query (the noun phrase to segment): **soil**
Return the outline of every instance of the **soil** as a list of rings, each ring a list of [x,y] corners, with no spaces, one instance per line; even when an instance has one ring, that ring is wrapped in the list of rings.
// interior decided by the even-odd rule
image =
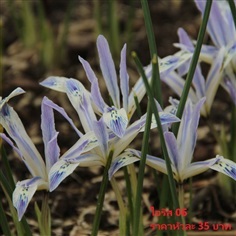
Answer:
[[[43,46],[46,42],[40,34],[39,0],[28,1],[36,21],[34,27],[37,39],[33,45],[26,46],[19,34],[20,31],[24,33],[24,29],[15,27],[20,21],[20,26],[24,25],[19,16],[22,11],[22,1],[13,2],[15,14],[12,11],[8,1],[0,0],[1,23],[3,32],[2,42],[3,50],[2,61],[3,77],[0,89],[3,97],[7,96],[15,87],[22,87],[27,93],[11,100],[11,104],[18,113],[22,120],[29,135],[43,155],[43,146],[40,128],[40,105],[42,98],[46,96],[63,107],[80,128],[77,115],[64,95],[44,88],[38,84],[50,75],[70,77],[78,79],[90,90],[89,83],[78,60],[78,54],[90,63],[97,76],[101,78],[96,48],[96,38],[98,33],[97,21],[94,16],[94,1],[77,0],[71,1],[71,9],[68,19],[68,29],[63,47],[59,47],[60,38],[63,33],[63,23],[66,19],[70,1],[41,0],[42,6],[44,10],[46,22],[53,37],[52,43],[46,51],[49,58],[51,50],[53,59],[45,64],[42,58]],[[90,235],[103,169],[99,167],[93,168],[86,168],[78,167],[74,173],[60,184],[58,188],[50,194],[50,202],[52,217],[52,229],[53,235]],[[164,0],[149,1],[149,5],[157,44],[158,54],[161,58],[178,51],[172,44],[178,42],[177,29],[182,26],[192,38],[196,39],[201,21],[201,16],[192,1]],[[210,225],[221,223],[230,223],[234,231],[230,231],[231,235],[236,235],[236,204],[225,197],[224,193],[217,184],[217,174],[210,170],[193,179],[193,214],[191,219],[192,223],[197,225],[200,221],[207,221]],[[132,86],[139,77],[131,55],[132,51],[136,51],[144,66],[149,64],[150,58],[148,43],[140,1],[135,0],[125,1],[115,1],[117,19],[119,31],[118,35],[119,51],[125,42],[128,47],[127,64]],[[151,170],[146,167],[143,195],[143,204],[145,235],[155,235],[149,225],[157,222],[157,218],[151,216],[150,207],[154,205],[158,210],[159,199],[154,178]],[[99,233],[99,235],[119,235],[118,227],[119,213],[115,196],[110,184],[106,193]],[[199,137],[193,160],[203,160],[214,157],[219,150],[215,140],[204,120],[200,120]],[[212,119],[217,127],[225,123],[227,130],[230,118],[230,100],[224,91],[220,89],[213,107]],[[58,116],[56,120],[57,128],[60,132],[59,139],[59,144],[62,154],[77,141],[77,137],[62,117]],[[5,145],[13,172],[15,180],[22,180],[29,177],[29,173],[23,163],[18,159],[9,146]],[[39,235],[36,218],[34,214],[34,202],[41,204],[43,192],[37,192],[25,215],[35,235]],[[108,1],[100,1],[102,32],[110,43]],[[164,101],[167,106],[169,96],[176,96],[164,83],[162,88]],[[119,171],[116,176],[119,185],[126,196],[123,172]],[[1,200],[10,222],[12,222],[7,202],[3,195],[2,189],[0,189]],[[150,143],[153,148],[152,152],[160,155],[156,137],[153,133]],[[188,208],[190,183],[186,182],[184,186],[186,204]],[[140,139],[133,144],[137,149],[141,149],[141,135]],[[119,64],[119,55],[114,51],[117,68]],[[130,34],[127,34],[127,22],[130,22]],[[230,235],[227,231],[222,231],[220,235]],[[103,94],[107,93],[103,84],[102,88]],[[146,102],[144,101],[141,107],[145,110]],[[12,223],[13,234],[17,234]],[[161,181],[164,176],[157,174]],[[14,15],[18,17],[17,21],[14,20]],[[137,172],[139,165],[135,165]],[[211,232],[204,232],[206,236]],[[131,20],[128,19],[131,13]]]

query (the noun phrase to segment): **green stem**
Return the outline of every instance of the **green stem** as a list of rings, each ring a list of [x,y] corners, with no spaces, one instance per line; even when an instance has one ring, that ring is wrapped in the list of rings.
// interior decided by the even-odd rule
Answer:
[[[119,220],[120,222],[119,231],[120,229],[120,235],[125,235],[126,233],[126,226],[127,214],[127,210],[125,206],[123,201],[122,196],[117,183],[114,177],[112,177],[112,179],[110,181],[111,184],[116,196],[120,212]]]
[[[96,211],[94,219],[92,231],[91,235],[94,236],[96,236],[97,235],[100,223],[102,210],[105,194],[107,188],[108,182],[108,171],[110,167],[112,161],[112,157],[114,152],[115,151],[111,150],[108,156],[107,162],[103,173],[103,177],[100,189],[99,194]]]
[[[207,0],[206,3],[205,9],[201,26],[199,32],[197,40],[196,48],[195,48],[192,60],[191,61],[190,67],[183,90],[180,100],[176,115],[177,117],[181,118],[182,116],[185,105],[188,95],[192,82],[195,71],[198,61],[198,60],[201,50],[208,20],[212,3],[212,0]],[[179,127],[179,123],[175,123],[173,126],[173,131],[175,135],[176,137],[178,132]]]
[[[43,235],[45,235],[50,236],[51,234],[51,217],[50,208],[48,204],[49,197],[49,193],[45,191],[43,200],[42,204],[41,217],[42,231]]]

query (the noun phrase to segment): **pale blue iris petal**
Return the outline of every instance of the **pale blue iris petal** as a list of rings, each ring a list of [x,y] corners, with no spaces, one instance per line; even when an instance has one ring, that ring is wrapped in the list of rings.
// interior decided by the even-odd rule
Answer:
[[[27,208],[29,203],[37,189],[37,188],[41,187],[42,188],[47,189],[47,183],[39,177],[33,177],[35,178],[25,180],[23,181],[17,182],[15,190],[14,189],[12,200],[13,198],[13,205],[17,210],[19,222],[21,220]]]
[[[80,163],[70,163],[69,161],[62,159],[61,159],[53,165],[49,172],[49,188],[50,192],[51,192],[58,187],[59,184],[68,176],[74,171],[79,164]]]
[[[182,156],[179,156],[179,152],[177,142],[175,136],[172,132],[165,132],[164,134],[166,142],[168,152],[169,156],[170,159],[172,163],[176,168],[178,172],[184,171],[183,169],[179,169],[180,166],[183,166],[179,164],[182,162],[184,167],[185,164]]]
[[[40,86],[41,85],[48,88],[52,89],[56,91],[63,92],[65,93],[66,92],[65,87],[65,82],[69,79],[65,77],[55,76],[51,76],[44,80],[45,81],[40,82]]]
[[[165,160],[164,160],[161,158],[150,155],[146,155],[146,164],[155,169],[165,174],[167,174],[166,164]],[[141,158],[141,152],[133,149],[126,149],[129,150],[135,154],[138,158]],[[174,175],[175,177],[177,172],[175,166],[172,166],[172,170],[174,173]]]
[[[220,10],[218,5],[217,1],[213,1],[209,18],[207,28],[208,31],[214,44],[218,46],[219,47],[228,45],[227,44],[229,31],[227,28],[228,26],[226,21],[225,23],[225,19]],[[195,0],[195,3],[203,15],[206,3],[206,1],[201,1]],[[234,29],[229,29],[232,30],[231,32],[233,32]],[[227,4],[227,2],[224,3]]]
[[[108,152],[108,131],[105,123],[104,122],[103,118],[99,118],[101,119],[99,121],[95,121],[94,124],[94,132],[98,139],[99,144],[104,156],[107,156]]]
[[[107,112],[103,114],[103,117],[104,121],[109,128],[119,137],[121,138],[124,134],[127,126],[128,124],[128,120],[126,112],[124,108],[118,110],[114,106],[110,108],[107,108]]]
[[[45,153],[46,165],[48,171],[54,163],[58,160],[60,153],[60,149],[57,143],[57,139],[58,133],[55,129],[55,124],[53,111],[52,107],[49,106],[44,102],[48,100],[46,99],[48,98],[44,97],[41,108],[42,111],[41,116],[41,126],[43,138],[44,146]]]
[[[121,52],[120,67],[120,86],[123,99],[123,106],[126,111],[127,113],[128,111],[128,104],[129,86],[129,76],[127,72],[126,57],[126,46],[125,44]]]
[[[74,158],[78,157],[81,153],[87,152],[96,147],[99,145],[98,140],[94,132],[90,131],[81,137],[68,151],[63,154],[61,158],[68,159]]]
[[[109,177],[109,181],[115,173],[121,168],[135,162],[141,160],[132,152],[130,151],[126,151],[120,155],[114,159],[114,160],[111,165],[108,173]]]
[[[42,177],[46,175],[46,171],[44,162],[40,154],[26,132],[24,127],[18,115],[14,110],[13,108],[6,104],[1,108],[0,113],[0,122],[9,135],[14,141],[22,154],[23,155],[26,162],[27,162],[27,166],[30,166],[30,170],[33,176],[42,176]]]
[[[146,122],[146,115],[143,115],[140,119],[134,122],[130,125],[127,128],[125,132],[125,133],[122,138],[117,137],[113,140],[114,146],[114,156],[118,156],[133,140],[138,134],[140,132],[141,132]]]
[[[224,81],[224,83],[227,88],[231,98],[235,105],[236,107],[236,82],[235,78],[234,80],[228,79],[230,78],[225,78]]]
[[[120,95],[117,80],[116,72],[115,67],[110,51],[108,43],[104,36],[100,35],[99,35],[97,39],[97,47],[99,55],[100,63],[101,70],[106,84],[107,88],[115,106],[120,109]]]
[[[233,65],[234,62],[233,61],[234,59],[232,58],[236,58],[236,43],[235,43],[231,46],[227,47],[226,52],[226,57],[224,61],[224,68],[227,67],[230,62],[232,62]],[[236,39],[235,40],[236,42]]]
[[[79,58],[80,62],[81,62],[86,73],[87,77],[89,80],[91,84],[91,93],[93,100],[93,101],[99,109],[101,113],[102,112],[103,112],[105,107],[107,106],[102,97],[101,94],[98,83],[98,80],[96,76],[90,66],[88,62],[82,58],[80,56]]]
[[[25,91],[21,88],[19,87],[17,88],[11,92],[8,96],[3,99],[2,100],[0,96],[0,109],[1,109],[3,105],[7,103],[10,99],[21,94],[25,93]]]
[[[102,166],[100,165],[105,166],[106,162],[103,157],[102,157],[97,154],[88,152],[89,153],[82,154],[76,157],[72,158],[71,158],[65,161],[69,161],[71,163],[79,163],[80,166],[83,167]]]
[[[189,165],[185,170],[184,172],[180,173],[181,179],[182,181],[189,178],[202,173],[206,171],[207,170],[219,160],[218,156],[217,158],[213,158],[205,161],[202,161],[191,163]]]
[[[218,159],[214,165],[210,166],[211,169],[215,170],[224,174],[232,178],[236,181],[236,163],[228,159],[223,158],[223,157],[218,155],[216,158]]]
[[[196,142],[197,134],[197,128],[200,116],[200,110],[205,100],[205,98],[203,98],[194,106],[190,100],[187,100],[183,115],[181,121],[178,134],[177,136],[177,140],[179,149],[179,155],[184,158],[186,163],[189,164],[191,161]],[[182,164],[181,169],[185,168]]]
[[[69,117],[63,108],[59,106],[47,98],[45,96],[44,101],[44,105],[45,103],[48,107],[49,106],[61,114],[70,124],[74,130],[75,130],[79,137],[81,137],[83,135],[76,127],[73,122],[71,118],[69,118]]]
[[[68,97],[71,102],[71,103],[77,112],[80,118],[80,120],[85,131],[86,132],[87,132],[93,129],[93,123],[96,119],[96,117],[93,109],[91,103],[90,99],[88,95],[85,91],[85,89],[83,85],[78,81],[73,79],[69,79],[66,83],[66,89]]]
[[[206,105],[208,112],[209,112],[211,108],[215,95],[222,79],[223,68],[222,65],[224,58],[225,52],[225,48],[221,48],[211,67],[207,77],[206,88],[206,93],[207,91],[206,98],[207,96]]]

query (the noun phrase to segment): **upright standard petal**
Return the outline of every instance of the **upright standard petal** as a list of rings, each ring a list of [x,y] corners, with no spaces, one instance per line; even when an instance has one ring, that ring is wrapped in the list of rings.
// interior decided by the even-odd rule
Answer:
[[[66,82],[66,90],[68,97],[71,102],[71,103],[77,112],[80,118],[80,120],[85,131],[86,132],[91,131],[93,128],[93,123],[96,119],[96,117],[93,109],[91,103],[90,99],[85,91],[85,89],[83,85],[79,81],[72,79],[68,79]]]
[[[33,177],[35,178],[25,180],[20,182],[17,182],[15,190],[14,190],[12,198],[13,198],[13,205],[17,210],[19,222],[21,220],[26,210],[28,205],[34,194],[38,188],[47,189],[48,189],[48,186],[46,182],[39,177]]]
[[[100,61],[100,65],[105,82],[110,95],[113,101],[115,107],[120,108],[120,94],[118,86],[117,77],[115,67],[110,51],[108,43],[104,36],[100,35],[99,35],[97,39],[97,45],[99,56]]]
[[[99,109],[99,110],[101,113],[103,112],[105,107],[107,106],[102,97],[101,94],[98,83],[98,80],[96,76],[90,66],[88,62],[82,58],[80,56],[79,58],[80,62],[81,62],[86,73],[87,77],[89,80],[91,84],[91,94],[93,98],[93,101]]]
[[[129,86],[129,76],[127,72],[126,59],[126,44],[125,44],[121,52],[120,67],[120,86],[123,99],[122,98],[123,104],[123,106],[127,113],[128,113],[128,104]]]
[[[60,153],[60,149],[58,145],[57,140],[58,132],[56,132],[55,128],[55,124],[53,111],[52,107],[48,106],[44,101],[48,100],[45,96],[44,98],[41,107],[42,112],[41,117],[41,125],[45,154],[45,160],[48,173],[50,169],[54,163],[58,160]]]
[[[108,131],[105,123],[104,122],[103,118],[99,118],[101,119],[99,121],[95,121],[94,126],[94,132],[97,137],[99,145],[102,151],[104,157],[106,157],[108,154]]]

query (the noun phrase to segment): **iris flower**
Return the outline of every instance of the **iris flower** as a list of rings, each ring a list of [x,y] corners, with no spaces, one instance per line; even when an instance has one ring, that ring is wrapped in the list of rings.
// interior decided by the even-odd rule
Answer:
[[[206,96],[206,103],[202,111],[203,115],[206,115],[209,111],[216,92],[220,84],[222,85],[224,89],[228,92],[234,103],[236,106],[236,76],[235,78],[236,70],[236,29],[234,23],[232,14],[229,5],[227,1],[221,0],[223,1],[213,1],[208,23],[207,28],[208,33],[214,45],[202,45],[202,48],[199,60],[211,64],[211,67],[204,86],[204,77],[202,76],[200,66],[197,69],[193,84],[198,98],[201,97]],[[194,45],[193,44],[183,29],[179,29],[179,33],[180,43],[176,44],[175,45],[181,48],[183,51],[193,53],[194,49]],[[203,14],[206,2],[207,1],[194,1],[201,12]],[[189,66],[189,60],[185,66],[181,67],[180,76],[186,73]],[[175,83],[180,85],[182,87],[181,79],[176,75]]]
[[[27,134],[23,125],[19,117],[12,107],[7,103],[11,98],[25,92],[22,88],[17,88],[6,98],[0,101],[0,123],[9,135],[9,138],[5,133],[0,133],[0,137],[4,139],[7,143],[11,145],[25,164],[32,176],[32,178],[17,182],[16,187],[13,193],[13,204],[18,213],[18,218],[20,221],[24,214],[28,205],[36,190],[40,190],[53,191],[67,176],[71,174],[78,165],[78,163],[73,163],[68,160],[79,157],[86,157],[88,151],[97,146],[98,142],[94,133],[91,131],[82,136],[78,129],[77,132],[81,137],[72,147],[59,158],[60,154],[60,150],[57,141],[58,132],[55,130],[54,117],[53,111],[51,107],[53,106],[63,114],[64,110],[45,97],[42,102],[41,108],[42,112],[41,119],[41,123],[42,135],[44,144],[45,160],[44,160]],[[64,114],[68,121],[73,125],[69,117]]]
[[[87,155],[87,159],[83,159],[77,158],[74,162],[79,162],[81,166],[106,165],[109,154],[113,152],[112,159],[123,157],[123,152],[138,134],[143,131],[146,120],[146,113],[138,120],[130,124],[130,120],[135,110],[134,94],[140,102],[145,93],[144,85],[141,84],[139,79],[129,95],[129,78],[126,66],[126,44],[121,51],[120,72],[120,87],[119,89],[115,67],[113,62],[108,43],[104,37],[100,35],[97,40],[97,45],[101,69],[109,95],[112,101],[112,106],[108,105],[104,100],[101,94],[97,77],[87,61],[80,57],[79,59],[91,84],[91,94],[78,80],[61,77],[50,77],[43,81],[40,85],[62,92],[66,93],[71,103],[77,112],[85,132],[93,131],[98,138],[99,146],[90,151],[90,155]],[[179,121],[178,117],[166,112],[160,112],[160,117],[162,124],[168,124]],[[175,60],[172,56],[167,64],[166,60],[162,71],[167,71],[175,65],[179,63],[179,59]],[[129,164],[136,160],[126,158]],[[153,118],[152,128],[156,126]],[[150,73],[149,68],[146,69],[147,73]],[[122,100],[123,107],[120,105]],[[119,98],[121,93],[122,99]]]
[[[170,159],[174,178],[175,178],[178,183],[183,183],[183,181],[191,177],[199,174],[209,169],[209,168],[223,173],[236,180],[236,163],[230,160],[226,159],[222,156],[218,155],[214,158],[203,161],[196,162],[192,162],[194,150],[196,144],[197,136],[197,129],[199,121],[201,108],[206,98],[203,98],[194,106],[190,100],[187,101],[186,105],[181,121],[177,138],[175,136],[172,132],[166,131],[164,134],[168,152]],[[146,163],[153,168],[167,175],[166,161],[163,159],[155,156],[147,155]],[[141,154],[138,150],[128,149],[129,152],[134,160],[136,156],[136,161],[140,160]],[[119,166],[112,166],[112,171],[109,176],[112,176],[119,168]]]

